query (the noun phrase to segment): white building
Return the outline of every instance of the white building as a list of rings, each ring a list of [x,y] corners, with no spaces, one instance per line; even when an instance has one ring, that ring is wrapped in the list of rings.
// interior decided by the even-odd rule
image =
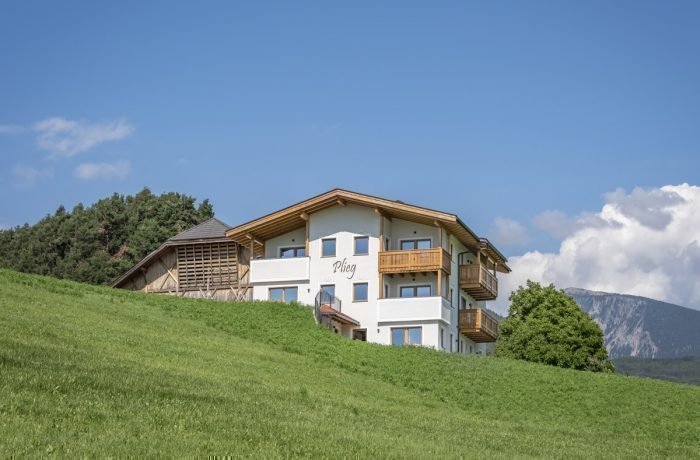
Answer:
[[[336,189],[226,231],[227,237],[244,247],[254,256],[250,262],[249,284],[253,290],[253,299],[289,302],[295,301],[315,307],[323,323],[344,336],[383,344],[428,346],[440,350],[463,353],[490,353],[497,334],[497,322],[483,310],[485,301],[495,299],[498,291],[497,273],[510,273],[504,256],[484,238],[480,238],[455,215],[343,190]]]

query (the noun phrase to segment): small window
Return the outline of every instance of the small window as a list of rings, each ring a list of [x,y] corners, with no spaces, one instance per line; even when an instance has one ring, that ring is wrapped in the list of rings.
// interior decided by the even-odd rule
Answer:
[[[389,251],[390,249],[390,240],[387,236],[387,238],[385,238],[385,245],[384,249],[385,251]]]
[[[400,289],[400,297],[404,298],[417,297],[431,297],[431,286],[426,285],[424,286],[402,286]]]
[[[453,352],[453,335],[454,334],[450,333],[450,352]]]
[[[353,286],[353,301],[358,302],[366,302],[368,299],[368,283],[355,283]]]
[[[305,257],[306,255],[305,247],[291,247],[287,248],[280,248],[280,258],[288,258]]]
[[[461,301],[460,308],[462,309],[466,309],[467,305],[467,301],[465,297],[461,297]]]
[[[422,345],[422,327],[412,327],[410,328],[392,328],[391,333],[392,345],[396,346],[415,345]]]
[[[298,300],[298,287],[283,287],[281,288],[269,288],[269,300],[275,302],[282,302],[286,303],[295,302]]]
[[[413,240],[402,240],[400,244],[401,250],[409,250],[430,249],[431,247],[431,239],[415,239]]]
[[[440,328],[440,345],[442,349],[445,349],[444,340],[444,329],[442,328]]]
[[[390,291],[389,290],[389,286],[390,285],[386,284],[384,286],[384,298],[389,298]]]
[[[369,252],[368,244],[369,246],[369,237],[366,236],[354,237],[354,255],[367,255]]]
[[[454,291],[453,287],[452,289],[451,287],[449,293],[449,298],[450,306],[453,307],[454,307],[453,297]]]
[[[331,239],[322,239],[322,257],[334,257],[336,254],[336,239],[335,238]]]

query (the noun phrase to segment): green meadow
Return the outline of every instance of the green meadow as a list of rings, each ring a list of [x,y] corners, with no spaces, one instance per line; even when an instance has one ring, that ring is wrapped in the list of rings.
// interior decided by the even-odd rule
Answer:
[[[489,357],[462,357],[420,348],[394,348],[346,340],[316,326],[309,307],[268,303],[227,303],[140,294],[0,270],[0,456],[146,456],[223,455],[266,457],[359,457],[363,458],[490,457],[629,458],[652,457],[700,458],[700,387],[640,378],[589,373]]]

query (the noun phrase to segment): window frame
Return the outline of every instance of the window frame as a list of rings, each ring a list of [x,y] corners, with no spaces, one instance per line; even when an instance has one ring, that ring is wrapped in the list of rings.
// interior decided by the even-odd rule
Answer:
[[[306,257],[306,250],[305,246],[282,246],[284,247],[279,247],[278,256],[283,259],[294,258]],[[294,256],[290,257],[284,257],[282,256],[282,252],[286,250],[294,250]],[[299,249],[304,251],[304,255],[299,257],[298,253]]]
[[[268,288],[268,301],[273,302],[285,303],[287,304],[293,302],[298,302],[298,296],[299,290],[298,286],[276,286]],[[282,290],[282,300],[271,300],[271,290]],[[286,297],[287,297],[287,290],[296,290],[296,299],[292,301],[288,301]]]
[[[405,346],[423,346],[423,341],[422,326],[401,326],[399,327],[391,327],[389,331],[390,337],[390,342],[392,346],[402,347]],[[420,343],[409,343],[411,330],[418,330],[420,334]],[[403,331],[403,342],[400,344],[394,344],[394,331]]]
[[[399,298],[418,298],[433,297],[433,292],[432,285],[428,284],[414,284],[410,285],[399,285]],[[430,292],[428,296],[417,296],[418,288],[423,288],[425,287],[429,288]],[[406,297],[402,296],[402,290],[405,288],[412,288],[414,293],[413,296]]]
[[[366,282],[359,282],[353,283],[353,302],[358,302],[356,303],[364,302],[368,302],[369,300],[369,283],[365,281]],[[358,299],[356,295],[356,287],[360,285],[364,285],[366,289],[365,294],[366,292],[366,296],[365,299]]]
[[[433,241],[432,237],[418,237],[414,238],[405,238],[399,239],[399,250],[403,251],[408,250],[422,250],[433,249]],[[429,248],[420,249],[417,247],[420,241],[429,241]],[[406,242],[413,242],[413,249],[404,249],[402,245]]]
[[[370,237],[367,235],[362,235],[358,236],[355,236],[353,240],[353,254],[356,256],[364,256],[369,255],[369,249]],[[366,240],[367,249],[366,252],[357,252],[357,241],[359,240]]]
[[[337,255],[337,240],[334,236],[334,238],[323,238],[321,241],[321,257],[336,257]],[[329,241],[328,242],[332,241],[334,245],[334,250],[332,255],[330,254],[324,254],[325,248],[325,242]]]

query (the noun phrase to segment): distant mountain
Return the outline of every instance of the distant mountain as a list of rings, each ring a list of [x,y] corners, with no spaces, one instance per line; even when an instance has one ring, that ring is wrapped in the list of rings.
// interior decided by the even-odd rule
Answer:
[[[579,306],[590,314],[603,330],[607,349],[612,358],[630,357],[647,358],[674,358],[688,356],[700,356],[700,311],[643,297],[590,291],[574,288],[569,288],[564,291],[575,300]]]

